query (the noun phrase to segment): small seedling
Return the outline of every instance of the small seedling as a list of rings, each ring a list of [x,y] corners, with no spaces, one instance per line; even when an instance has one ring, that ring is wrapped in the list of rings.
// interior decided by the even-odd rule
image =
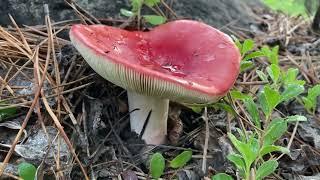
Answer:
[[[144,5],[150,8],[152,8],[160,3],[160,0],[131,0],[131,10],[123,9],[120,10],[120,13],[125,16],[130,17],[138,17],[138,22],[140,19],[140,17],[142,17],[145,21],[153,25],[157,25],[162,24],[166,22],[166,17],[158,15],[141,15],[141,10]]]
[[[152,178],[157,179],[159,179],[163,174],[165,167],[165,160],[161,153],[154,153],[151,158],[149,166],[150,171]],[[178,155],[173,159],[169,162],[170,167],[174,169],[178,169],[182,168],[191,160],[192,156],[192,151],[184,151]]]

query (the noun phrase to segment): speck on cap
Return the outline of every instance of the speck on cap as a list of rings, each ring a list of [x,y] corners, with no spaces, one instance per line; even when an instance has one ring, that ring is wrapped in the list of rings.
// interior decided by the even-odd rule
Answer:
[[[233,85],[239,73],[240,59],[240,54],[237,48],[229,36],[212,27],[200,22],[188,20],[177,20],[159,26],[148,32],[133,31],[132,32],[109,26],[101,25],[73,25],[70,32],[70,37],[73,44],[92,68],[103,77],[115,84],[128,90],[149,96],[153,96],[180,102],[193,103],[204,103],[213,102],[224,96]]]

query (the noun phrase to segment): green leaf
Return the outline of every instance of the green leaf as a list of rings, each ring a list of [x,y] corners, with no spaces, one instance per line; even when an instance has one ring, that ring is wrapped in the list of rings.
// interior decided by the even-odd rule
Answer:
[[[177,169],[175,168],[181,168],[186,165],[186,163],[190,161],[192,157],[192,151],[185,151],[183,152],[177,156],[172,160],[170,162],[170,167]]]
[[[159,1],[161,0],[144,0],[144,2],[147,6],[152,7],[161,2]]]
[[[132,12],[137,13],[139,11],[140,11],[141,8],[143,3],[143,0],[131,0]]]
[[[269,58],[270,57],[272,52],[271,51],[269,47],[267,46],[263,46],[260,51],[264,54],[264,56],[268,57]]]
[[[303,103],[303,104],[306,110],[307,109],[309,112],[309,113],[313,113],[314,106],[313,102],[306,97],[302,97]]]
[[[221,173],[217,174],[211,177],[211,180],[233,180],[232,176],[229,175],[225,173]]]
[[[244,100],[244,104],[251,117],[252,122],[259,128],[261,128],[260,118],[259,116],[259,112],[257,106],[254,102],[252,98],[253,97],[249,97]]]
[[[282,119],[277,119],[275,120],[274,120],[270,123],[264,136],[264,142],[263,144],[264,146],[271,145],[281,137],[287,130],[287,121],[286,121]]]
[[[256,70],[256,72],[259,77],[262,81],[268,82],[268,78],[266,74],[259,70]]]
[[[268,104],[269,109],[272,110],[277,106],[280,102],[281,97],[278,91],[273,89],[269,86],[265,86],[264,89],[265,96]]]
[[[281,71],[279,66],[275,64],[272,64],[266,68],[267,72],[269,76],[269,77],[274,81],[272,82],[276,84],[278,81],[280,77]]]
[[[164,171],[165,167],[165,160],[161,153],[156,153],[152,155],[150,162],[150,168],[151,174],[154,179],[156,179],[160,178]]]
[[[121,8],[120,11],[121,14],[125,16],[130,17],[134,16],[134,13],[131,11]]]
[[[308,99],[313,100],[311,101],[315,101],[318,99],[316,99],[320,94],[320,84],[317,85],[309,89],[308,90]]]
[[[273,64],[278,65],[279,63],[278,57],[279,51],[279,46],[276,46],[272,48],[271,53],[269,57],[269,59],[272,65]]]
[[[145,20],[149,23],[153,25],[157,25],[162,24],[166,22],[166,18],[162,16],[154,15],[145,15],[143,16]]]
[[[259,93],[258,98],[260,106],[262,110],[266,116],[270,116],[271,112],[272,109],[270,109],[268,104],[266,96],[264,91],[263,91]]]
[[[281,95],[281,101],[287,101],[298,96],[299,95],[304,92],[304,86],[296,84],[289,84],[285,89],[283,93]]]
[[[243,100],[250,97],[249,95],[245,94],[244,94],[241,92],[237,90],[232,90],[231,89],[230,94],[233,99],[236,99]]]
[[[256,178],[258,179],[262,179],[267,176],[274,172],[277,168],[278,166],[278,162],[275,160],[270,160],[265,162],[264,162],[258,169],[256,173]]]
[[[255,140],[257,139],[253,139],[253,141],[247,144],[238,140],[233,134],[229,133],[228,134],[229,138],[236,149],[239,151],[243,158],[246,166],[247,167],[251,166],[252,162],[255,160],[258,155],[257,149],[259,145],[259,143]]]
[[[243,42],[242,46],[241,53],[243,56],[245,54],[249,51],[253,49],[254,45],[254,41],[251,39],[247,39]]]
[[[315,110],[317,103],[317,99],[319,95],[320,97],[320,84],[317,85],[313,87],[308,89],[308,94],[306,98],[303,98],[303,101],[306,108],[310,110],[308,111],[315,111]]]
[[[255,138],[255,134],[252,134],[249,139],[248,144],[250,146],[251,150],[251,152],[254,157],[252,160],[252,162],[257,159],[255,158],[258,157],[260,146],[259,141],[258,143],[258,139]]]
[[[285,154],[289,154],[290,152],[291,151],[287,148],[279,146],[271,145],[267,145],[263,147],[262,148],[259,153],[259,155],[261,158],[265,155],[273,152],[281,152]]]
[[[241,72],[245,71],[253,67],[254,65],[254,63],[250,61],[241,61],[240,64],[240,72]]]
[[[298,115],[294,115],[292,116],[288,116],[285,118],[287,122],[295,122],[300,121],[298,122],[303,122],[307,121],[307,118],[304,116]]]
[[[267,46],[263,46],[261,49],[261,51],[268,59],[271,64],[279,65],[278,64],[278,56],[279,46],[277,46],[271,49]]]
[[[297,74],[298,76],[299,70],[296,68],[290,68],[285,72],[283,74],[283,83],[285,87],[286,87],[291,84],[304,85],[305,83],[306,82],[302,80],[298,80],[297,78]]]
[[[0,111],[0,123],[3,119],[8,118],[15,115],[17,111],[18,110],[14,107],[10,108],[2,109]]]
[[[266,55],[262,52],[260,51],[257,51],[250,53],[244,57],[242,61],[246,61],[254,58],[265,56]]]
[[[35,166],[29,163],[23,162],[18,165],[18,171],[19,177],[20,177],[25,180],[34,180],[36,172],[37,171]]]
[[[238,168],[236,169],[245,170],[246,168],[246,166],[242,156],[238,154],[232,153],[228,155],[227,158],[230,161]]]

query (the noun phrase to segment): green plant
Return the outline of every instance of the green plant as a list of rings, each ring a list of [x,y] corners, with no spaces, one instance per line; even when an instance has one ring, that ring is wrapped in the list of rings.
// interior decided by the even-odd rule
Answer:
[[[125,16],[130,17],[138,17],[138,22],[142,16],[145,21],[153,25],[157,25],[162,24],[165,22],[166,22],[166,17],[159,15],[143,15],[141,16],[141,10],[144,5],[152,9],[153,9],[153,7],[158,5],[160,2],[160,0],[131,0],[131,6],[132,6],[131,10],[124,9],[120,9],[120,13]]]
[[[301,15],[305,17],[309,16],[308,15],[308,13],[313,13],[316,11],[317,3],[318,3],[317,0],[308,0],[310,2],[306,2],[307,0],[287,0],[283,1],[277,0],[263,0],[263,3],[269,7],[273,10],[278,11],[280,11],[292,16],[296,16]],[[312,4],[308,6],[310,7],[305,7],[305,3],[306,5],[307,3]]]
[[[278,166],[278,161],[269,154],[275,152],[280,152],[286,154],[290,153],[288,148],[275,145],[277,140],[281,138],[283,134],[287,131],[288,123],[300,121],[307,121],[306,117],[298,115],[278,117],[272,117],[273,113],[279,104],[292,100],[297,100],[301,101],[301,95],[305,90],[305,81],[298,79],[299,70],[295,68],[290,68],[286,70],[281,69],[279,65],[279,59],[278,55],[279,47],[271,47],[264,46],[259,49],[255,49],[255,45],[254,41],[249,39],[242,42],[233,37],[236,44],[240,51],[242,57],[242,61],[240,65],[241,72],[250,70],[254,65],[254,59],[260,57],[264,57],[270,65],[255,71],[257,75],[265,84],[261,86],[260,90],[257,95],[247,94],[234,90],[230,92],[231,99],[240,101],[244,105],[245,114],[253,129],[249,130],[243,129],[237,129],[238,134],[238,138],[232,133],[228,133],[229,138],[237,151],[236,153],[229,154],[227,158],[231,161],[240,172],[240,176],[244,179],[255,179],[260,180],[274,172]],[[309,89],[307,97],[302,97],[302,101],[307,110],[314,113],[317,101],[317,98],[320,94],[320,84]],[[228,103],[228,99],[224,98],[220,103],[201,105],[191,105],[193,111],[200,112],[204,106],[224,109],[231,114],[235,115],[234,111]],[[223,173],[212,176],[212,179],[233,179],[228,175]]]
[[[317,103],[317,100],[320,95],[320,84],[319,84],[315,86],[309,89],[308,88],[308,93],[306,97],[302,97],[302,102],[305,108],[309,113],[314,114],[315,114],[316,107]]]
[[[232,36],[232,37],[240,52],[242,59],[241,57],[242,60],[240,64],[240,71],[242,72],[247,70],[253,67],[254,66],[254,62],[253,64],[252,59],[260,57],[267,57],[271,62],[276,63],[277,63],[278,58],[278,54],[279,48],[280,47],[276,46],[271,49],[269,47],[265,46],[264,46],[259,50],[254,50],[255,44],[255,42],[251,39],[246,39],[242,44],[236,37]]]
[[[299,121],[306,121],[307,119],[303,116],[298,115],[273,118],[272,115],[277,106],[282,103],[294,99],[299,99],[299,95],[304,92],[304,87],[305,81],[297,80],[298,70],[292,68],[285,71],[280,68],[278,57],[278,47],[271,48],[264,46],[260,49],[253,51],[254,47],[254,42],[251,40],[246,40],[241,44],[236,38],[235,41],[241,53],[243,60],[241,64],[241,70],[245,71],[251,68],[253,65],[252,59],[264,56],[270,64],[265,68],[265,72],[261,70],[257,70],[256,72],[260,79],[266,83],[266,84],[262,86],[257,96],[250,94],[245,94],[239,91],[234,90],[230,92],[232,99],[241,101],[245,108],[248,119],[254,129],[249,131],[237,129],[239,137],[237,138],[233,133],[228,133],[228,137],[237,151],[236,153],[229,154],[227,157],[235,166],[240,172],[240,176],[244,179],[255,179],[260,180],[274,172],[278,166],[278,162],[272,157],[267,160],[266,155],[277,151],[285,154],[289,154],[289,149],[275,145],[276,141],[287,131],[288,123]],[[225,174],[220,176],[226,178],[232,178]]]
[[[223,173],[219,173],[211,177],[211,180],[233,180],[233,178],[227,174]]]
[[[19,177],[23,179],[24,180],[33,180],[35,179],[36,171],[36,167],[33,165],[29,163],[23,162],[24,163],[20,163],[18,167],[18,171]]]
[[[151,157],[149,167],[152,178],[157,179],[159,179],[163,174],[165,167],[165,160],[161,153],[154,153]],[[192,156],[192,151],[183,151],[183,152],[176,156],[175,158],[170,161],[169,162],[169,167],[175,169],[179,169],[183,167],[191,160]]]

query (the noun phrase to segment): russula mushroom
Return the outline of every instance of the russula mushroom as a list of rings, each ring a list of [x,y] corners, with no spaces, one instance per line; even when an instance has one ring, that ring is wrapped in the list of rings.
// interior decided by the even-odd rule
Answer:
[[[130,114],[130,119],[131,129],[138,134],[143,133],[142,139],[149,144],[160,144],[165,142],[167,131],[167,120],[169,104],[169,100],[187,103],[204,103],[215,102],[225,95],[233,85],[239,73],[240,55],[237,48],[229,36],[212,27],[200,22],[188,20],[177,20],[159,26],[148,32],[134,31],[128,31],[109,26],[101,25],[73,25],[70,32],[70,37],[73,44],[91,67],[100,75],[111,82],[123,88],[127,89],[128,95],[129,110],[140,109]],[[145,128],[143,126],[148,116],[149,120]],[[145,132],[141,132],[143,128]]]

